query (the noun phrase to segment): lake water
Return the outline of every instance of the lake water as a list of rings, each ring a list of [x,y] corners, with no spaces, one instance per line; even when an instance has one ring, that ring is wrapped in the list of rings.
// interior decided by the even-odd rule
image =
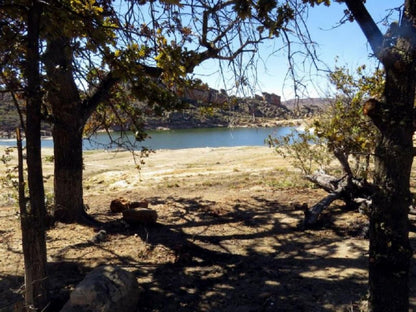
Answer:
[[[139,149],[143,146],[153,149],[176,149],[206,147],[222,147],[245,146],[265,146],[265,140],[269,135],[276,136],[283,136],[289,134],[295,127],[276,127],[272,128],[210,128],[188,129],[173,130],[153,131],[149,131],[150,138],[142,142],[135,142],[134,135],[130,134],[121,138],[119,132],[112,133],[112,140],[116,142],[110,145],[110,139],[107,134],[103,133],[98,134],[89,139],[84,139],[83,146],[84,150],[90,150],[108,148],[115,148],[120,147],[116,144],[127,140],[135,145]],[[42,139],[42,147],[49,148],[53,147],[53,143],[52,139]],[[15,140],[0,140],[0,145],[12,146],[16,145]]]

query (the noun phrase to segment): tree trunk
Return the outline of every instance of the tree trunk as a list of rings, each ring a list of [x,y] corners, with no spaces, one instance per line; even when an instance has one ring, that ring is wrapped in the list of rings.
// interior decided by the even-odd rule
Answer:
[[[47,48],[44,59],[48,80],[48,100],[52,109],[55,166],[54,173],[55,209],[55,220],[67,223],[77,222],[84,223],[97,223],[85,213],[83,201],[82,175],[83,171],[82,148],[82,137],[85,124],[100,102],[107,98],[111,88],[121,79],[113,76],[111,72],[107,75],[89,98],[82,100],[74,78],[75,70],[73,64],[73,49],[70,39],[63,34],[59,36],[54,35],[47,40]]]
[[[408,298],[409,294],[408,284],[410,259],[412,252],[409,241],[409,225],[408,214],[411,203],[410,184],[410,176],[413,159],[414,108],[416,75],[416,6],[414,0],[405,0],[400,22],[383,36],[383,35],[365,7],[364,2],[356,0],[344,0],[369,42],[375,55],[384,66],[386,77],[383,102],[372,100],[367,101],[363,111],[369,116],[380,131],[379,135],[376,140],[374,182],[376,189],[373,199],[373,204],[370,208],[370,234],[369,269],[369,311],[376,312],[381,311],[385,312],[394,311],[408,312],[409,302]]]
[[[318,173],[304,177],[329,193],[330,194],[310,208],[306,207],[304,211],[305,213],[305,218],[303,224],[305,228],[307,228],[316,224],[321,213],[326,208],[334,201],[338,199],[343,200],[349,209],[353,209],[357,208],[360,210],[364,206],[371,204],[371,196],[373,195],[374,189],[367,181],[349,176],[348,174],[341,178],[337,178],[333,176],[323,173]]]
[[[42,96],[40,90],[39,47],[39,30],[41,11],[41,5],[38,1],[34,1],[32,6],[28,12],[28,25],[27,38],[28,42],[26,58],[26,62],[24,66],[24,73],[27,80],[26,94],[27,98],[26,140],[27,146],[27,157],[28,179],[30,202],[29,206],[23,205],[23,200],[21,207],[21,217],[22,239],[25,269],[25,305],[29,311],[41,311],[46,307],[48,300],[47,285],[45,224],[46,210],[45,206],[41,154],[41,141],[40,137]]]
[[[411,203],[411,196],[409,188],[410,175],[413,158],[413,145],[412,138],[414,130],[412,122],[415,88],[415,75],[412,64],[398,68],[397,62],[390,68],[386,65],[385,104],[378,103],[370,115],[382,134],[377,139],[375,155],[375,172],[374,183],[377,188],[370,211],[370,234],[369,269],[369,311],[400,311],[407,312],[409,305],[408,301],[409,291],[408,286],[410,258],[412,254],[408,236],[408,214]]]
[[[54,216],[56,220],[67,223],[76,222],[80,222],[86,215],[84,210],[82,184],[83,161],[82,160],[82,134],[85,121],[83,114],[81,98],[73,77],[73,53],[70,39],[61,36],[61,37],[48,40],[45,56],[45,64],[49,81],[48,98],[52,108],[53,118],[54,123],[52,132],[54,143],[54,157],[55,163],[54,174],[55,211]]]
[[[55,218],[60,221],[68,223],[75,222],[81,222],[85,214],[83,199],[82,177],[83,173],[82,144],[82,131],[56,123],[53,129],[55,167],[54,174],[55,210]]]

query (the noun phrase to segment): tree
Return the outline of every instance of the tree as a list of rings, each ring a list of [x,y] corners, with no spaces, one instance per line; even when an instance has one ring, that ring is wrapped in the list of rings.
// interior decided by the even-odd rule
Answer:
[[[364,104],[364,111],[371,119],[379,132],[376,138],[374,183],[376,187],[370,212],[369,286],[370,293],[369,304],[369,311],[408,311],[409,305],[408,299],[409,291],[408,284],[410,259],[412,252],[409,241],[409,223],[408,214],[412,201],[409,186],[410,176],[414,153],[413,142],[412,138],[415,130],[414,121],[414,111],[416,76],[416,5],[414,1],[405,0],[401,18],[399,22],[392,23],[387,33],[383,35],[367,11],[363,2],[356,0],[346,0],[345,4],[367,38],[374,53],[385,69],[385,84],[382,101],[371,99]]]
[[[127,85],[131,95],[147,104],[144,112],[139,110],[139,114],[173,108],[177,102],[172,95],[184,94],[183,87],[188,85],[187,75],[200,63],[211,58],[230,61],[241,69],[244,53],[254,54],[258,43],[279,31],[292,16],[292,10],[286,5],[258,6],[254,11],[242,1],[234,1],[214,3],[210,1],[159,1],[123,2],[116,6],[112,1],[44,1],[41,32],[43,73],[44,77],[43,86],[45,94],[45,118],[53,123],[55,170],[55,218],[63,222],[86,221],[82,195],[82,136],[86,122],[98,106],[109,102],[109,98],[123,89],[116,86]],[[16,11],[22,9],[18,1],[9,1]],[[7,78],[17,80],[17,72],[12,69]],[[139,122],[132,125],[140,132],[143,125]],[[241,74],[236,83],[242,85],[245,80]],[[16,30],[20,33],[25,31],[25,24]],[[15,29],[11,28],[7,31],[13,34]],[[9,60],[7,64],[19,64]],[[121,107],[113,105],[116,110]]]
[[[23,162],[20,151],[19,156],[20,167],[19,190],[20,216],[21,221],[22,241],[25,269],[25,306],[27,310],[38,311],[45,309],[48,303],[48,297],[46,263],[45,219],[46,213],[44,194],[41,155],[41,142],[40,137],[42,96],[41,91],[41,81],[39,64],[40,60],[39,34],[40,30],[40,19],[42,12],[42,5],[37,1],[29,1],[20,15],[12,11],[10,16],[15,17],[13,21],[2,14],[2,26],[9,24],[10,27],[1,27],[1,46],[5,47],[11,35],[10,29],[21,29],[22,24],[27,23],[27,33],[17,32],[16,37],[22,44],[12,46],[7,52],[2,54],[1,63],[1,73],[2,81],[9,92],[24,91],[26,95],[26,108],[27,114],[26,123],[22,124],[26,131],[28,181],[29,191],[29,200],[25,196],[22,175]],[[9,62],[11,55],[19,51],[24,55],[25,61],[21,65],[20,69],[25,78],[22,84],[18,84],[24,90],[14,90],[15,82],[14,79],[20,70],[12,67],[13,62]],[[5,8],[8,12],[11,8],[6,5]]]
[[[412,199],[409,188],[410,175],[414,154],[414,150],[412,138],[415,130],[414,111],[415,90],[416,16],[416,3],[411,0],[405,0],[402,7],[400,20],[391,24],[387,32],[383,34],[365,7],[365,1],[357,0],[338,0],[334,2],[346,3],[348,19],[357,22],[367,39],[373,51],[374,55],[384,67],[385,75],[385,83],[382,100],[371,99],[364,104],[363,112],[370,118],[378,130],[375,140],[375,167],[373,183],[375,187],[370,213],[369,288],[369,311],[408,311],[408,299],[409,291],[408,286],[410,258],[412,254],[408,236],[409,226],[408,214]],[[304,0],[312,5],[321,4],[330,5],[331,1],[327,0]]]
[[[27,103],[26,108],[27,112],[26,127],[27,161],[28,172],[29,204],[25,211],[21,212],[21,218],[22,238],[25,267],[25,304],[29,309],[42,310],[47,306],[48,300],[47,278],[46,265],[46,253],[45,222],[46,210],[45,206],[42,167],[40,131],[41,125],[41,110],[42,100],[40,79],[39,62],[40,58],[39,51],[39,42],[40,20],[42,9],[39,1],[34,1],[27,11],[27,20],[28,26],[27,39],[26,62],[24,66],[24,73],[27,79],[27,86],[25,91],[27,94]]]

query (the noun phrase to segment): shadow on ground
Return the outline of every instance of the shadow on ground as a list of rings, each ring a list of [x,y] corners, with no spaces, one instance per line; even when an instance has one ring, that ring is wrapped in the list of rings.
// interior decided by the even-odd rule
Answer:
[[[292,207],[260,196],[218,203],[200,198],[168,197],[155,197],[148,200],[159,213],[159,223],[153,226],[125,227],[119,216],[98,212],[94,215],[103,222],[102,228],[107,231],[108,239],[102,242],[85,241],[70,245],[66,245],[53,255],[53,261],[48,264],[54,299],[50,311],[57,311],[68,297],[70,291],[99,260],[103,263],[118,264],[133,272],[137,277],[143,290],[137,311],[239,311],[358,311],[367,291],[367,241],[361,237],[354,237],[349,230],[352,225],[360,226],[353,217],[343,222],[346,212],[338,207],[332,207],[317,229],[303,231],[298,226],[303,217],[303,212]],[[11,290],[0,296],[19,296],[11,289],[23,283],[22,276],[1,276],[0,284],[6,282]],[[66,254],[67,250],[78,251],[78,257],[71,260]],[[132,251],[127,251],[128,243]],[[64,226],[61,231],[69,230]]]
[[[160,245],[174,252],[174,261],[157,265],[137,265],[134,271],[136,275],[147,282],[140,283],[144,290],[140,302],[140,311],[320,311],[334,311],[334,307],[352,307],[363,299],[366,293],[366,273],[348,274],[343,272],[352,268],[365,270],[367,260],[365,250],[358,250],[360,256],[340,258],[337,254],[338,242],[342,240],[342,236],[332,233],[325,238],[325,231],[301,231],[297,226],[298,222],[284,222],[285,218],[299,221],[303,213],[264,198],[253,198],[249,201],[239,201],[231,207],[218,207],[215,202],[204,201],[200,198],[153,198],[149,201],[154,205],[172,205],[179,208],[174,215],[176,222],[159,224],[151,227],[140,227],[130,230],[148,244],[150,251]],[[235,227],[235,231],[230,231],[229,227]],[[111,232],[111,226],[107,229]]]

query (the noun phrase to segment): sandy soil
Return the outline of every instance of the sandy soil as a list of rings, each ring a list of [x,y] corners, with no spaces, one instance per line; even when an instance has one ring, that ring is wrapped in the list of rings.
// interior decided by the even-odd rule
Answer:
[[[363,234],[366,219],[355,211],[344,211],[341,202],[337,202],[323,215],[318,228],[304,231],[299,226],[303,218],[303,212],[297,209],[295,203],[313,204],[324,195],[323,191],[313,188],[283,159],[266,147],[240,147],[236,148],[208,148],[158,151],[147,159],[140,172],[136,170],[134,160],[128,152],[85,152],[85,200],[91,215],[103,222],[107,235],[103,241],[92,242],[99,229],[80,225],[57,224],[47,232],[49,270],[54,309],[58,310],[72,288],[91,269],[102,264],[118,264],[135,273],[142,288],[139,311],[357,311],[364,309],[367,292],[367,257],[368,241]],[[21,299],[21,286],[23,282],[23,265],[17,208],[11,204],[10,190],[3,188],[0,215],[0,311],[13,311],[13,305]],[[158,225],[129,227],[120,221],[122,216],[109,212],[110,200],[121,197],[132,201],[146,199],[158,214]],[[52,163],[45,161],[45,179],[47,193],[52,191]],[[412,291],[412,307],[416,310],[416,271],[413,266],[411,275]],[[412,245],[416,248],[416,233],[411,232]],[[52,152],[47,150],[44,154],[46,159]]]

